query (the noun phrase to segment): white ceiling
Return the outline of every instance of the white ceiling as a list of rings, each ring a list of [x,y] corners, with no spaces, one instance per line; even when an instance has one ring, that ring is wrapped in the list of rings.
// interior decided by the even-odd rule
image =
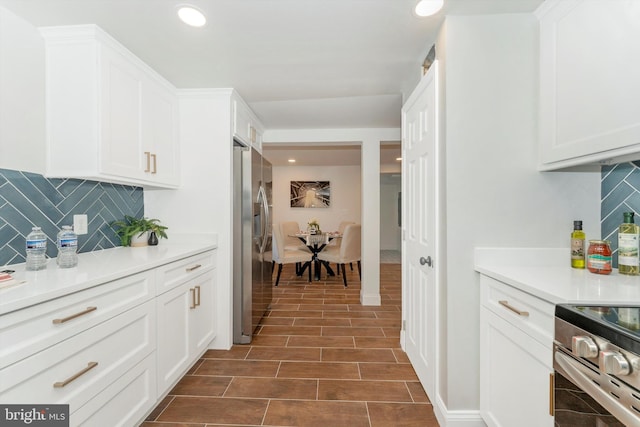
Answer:
[[[421,65],[446,14],[476,14],[521,13],[533,11],[544,0],[445,0],[445,7],[435,17],[419,18],[411,11],[418,0],[0,0],[0,4],[36,26],[50,26],[94,23],[99,25],[178,88],[205,88],[234,87],[261,119],[267,129],[399,127],[402,101],[421,77]],[[176,5],[190,3],[204,12],[208,19],[207,26],[198,29],[185,26],[176,18]],[[298,158],[307,157],[307,163],[319,160],[323,153],[300,151]],[[352,152],[345,159],[359,158],[359,149],[357,156]]]
[[[270,144],[264,149],[265,157],[275,166],[319,166],[323,165],[346,166],[361,165],[361,146],[347,145],[298,146]],[[380,156],[380,164],[385,166],[382,171],[396,172],[400,170],[401,163],[397,159],[401,157],[400,143],[386,143],[381,145]],[[289,162],[289,159],[295,159],[294,163]]]

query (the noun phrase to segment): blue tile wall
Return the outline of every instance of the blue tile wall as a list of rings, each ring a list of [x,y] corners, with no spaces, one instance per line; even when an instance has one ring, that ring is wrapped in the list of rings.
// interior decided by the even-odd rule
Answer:
[[[635,212],[635,222],[640,224],[640,162],[635,162],[623,163],[607,166],[603,166],[601,172],[601,235],[603,239],[610,241],[613,254],[613,266],[617,268],[617,246],[618,242],[617,235],[618,228],[623,220],[623,212],[627,212],[631,211]]]
[[[144,215],[143,189],[138,187],[75,179],[49,179],[37,174],[4,169],[0,169],[0,266],[25,262],[25,238],[34,225],[40,226],[48,238],[47,245],[47,256],[53,257],[57,256],[56,236],[62,225],[73,225],[73,214],[88,214],[88,234],[79,236],[78,240],[79,252],[87,252],[119,246],[121,242],[109,224],[118,219],[123,219],[125,215],[140,217]]]

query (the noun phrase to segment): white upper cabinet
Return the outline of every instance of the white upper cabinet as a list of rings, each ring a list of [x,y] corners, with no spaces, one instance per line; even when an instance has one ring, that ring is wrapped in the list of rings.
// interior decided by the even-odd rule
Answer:
[[[540,22],[540,170],[558,169],[577,165],[609,162],[622,156],[636,155],[640,158],[640,62],[640,1],[577,0],[546,0],[536,13]]]
[[[68,27],[52,27],[40,29],[46,41],[47,111],[47,176],[79,178],[151,187],[176,188],[179,182],[178,105],[175,88],[107,34],[94,25]]]
[[[244,144],[253,146],[257,151],[262,152],[262,141],[263,127],[261,123],[255,115],[242,99],[235,92],[232,97],[233,136],[236,139],[244,143]]]

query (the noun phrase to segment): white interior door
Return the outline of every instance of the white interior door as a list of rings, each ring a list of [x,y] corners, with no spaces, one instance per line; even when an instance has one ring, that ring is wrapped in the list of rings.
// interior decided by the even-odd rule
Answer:
[[[403,123],[403,223],[404,232],[403,249],[403,317],[404,323],[403,346],[425,390],[431,399],[435,398],[436,371],[435,366],[436,350],[437,312],[436,261],[436,209],[437,173],[436,169],[437,113],[437,61],[432,66],[404,105],[402,113]]]

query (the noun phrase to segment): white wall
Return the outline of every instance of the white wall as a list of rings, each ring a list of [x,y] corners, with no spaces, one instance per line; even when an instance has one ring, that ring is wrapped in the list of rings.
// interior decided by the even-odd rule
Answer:
[[[302,229],[306,229],[306,225],[310,218],[318,218],[322,231],[330,231],[337,230],[340,221],[352,221],[361,224],[361,191],[360,166],[337,166],[325,167],[303,166],[273,166],[273,222],[297,221]],[[331,189],[331,206],[327,208],[290,208],[290,181],[330,181]]]
[[[567,247],[573,219],[582,218],[588,235],[599,236],[600,177],[598,172],[563,172],[541,173],[536,170],[537,162],[538,24],[533,14],[486,16],[448,16],[438,44],[446,50],[438,54],[445,86],[441,94],[444,125],[440,143],[445,152],[446,199],[439,208],[446,209],[446,247],[443,297],[447,300],[440,302],[446,324],[439,354],[441,362],[439,372],[438,396],[451,414],[477,410],[479,406],[479,276],[473,269],[473,247]]]
[[[398,224],[398,195],[401,190],[401,181],[399,177],[395,179],[381,175],[380,194],[380,250],[400,250],[401,246],[401,228]]]
[[[181,171],[181,186],[179,190],[144,190],[145,216],[162,219],[163,224],[169,225],[169,236],[185,233],[216,233],[218,238],[217,264],[216,309],[218,332],[210,348],[225,349],[232,345],[232,309],[233,305],[232,282],[232,178],[232,152],[230,90],[226,89],[212,90],[180,90],[180,137],[182,166]]]
[[[36,28],[11,12],[0,6],[0,168],[28,171],[43,174],[45,170],[45,53],[44,41]]]

